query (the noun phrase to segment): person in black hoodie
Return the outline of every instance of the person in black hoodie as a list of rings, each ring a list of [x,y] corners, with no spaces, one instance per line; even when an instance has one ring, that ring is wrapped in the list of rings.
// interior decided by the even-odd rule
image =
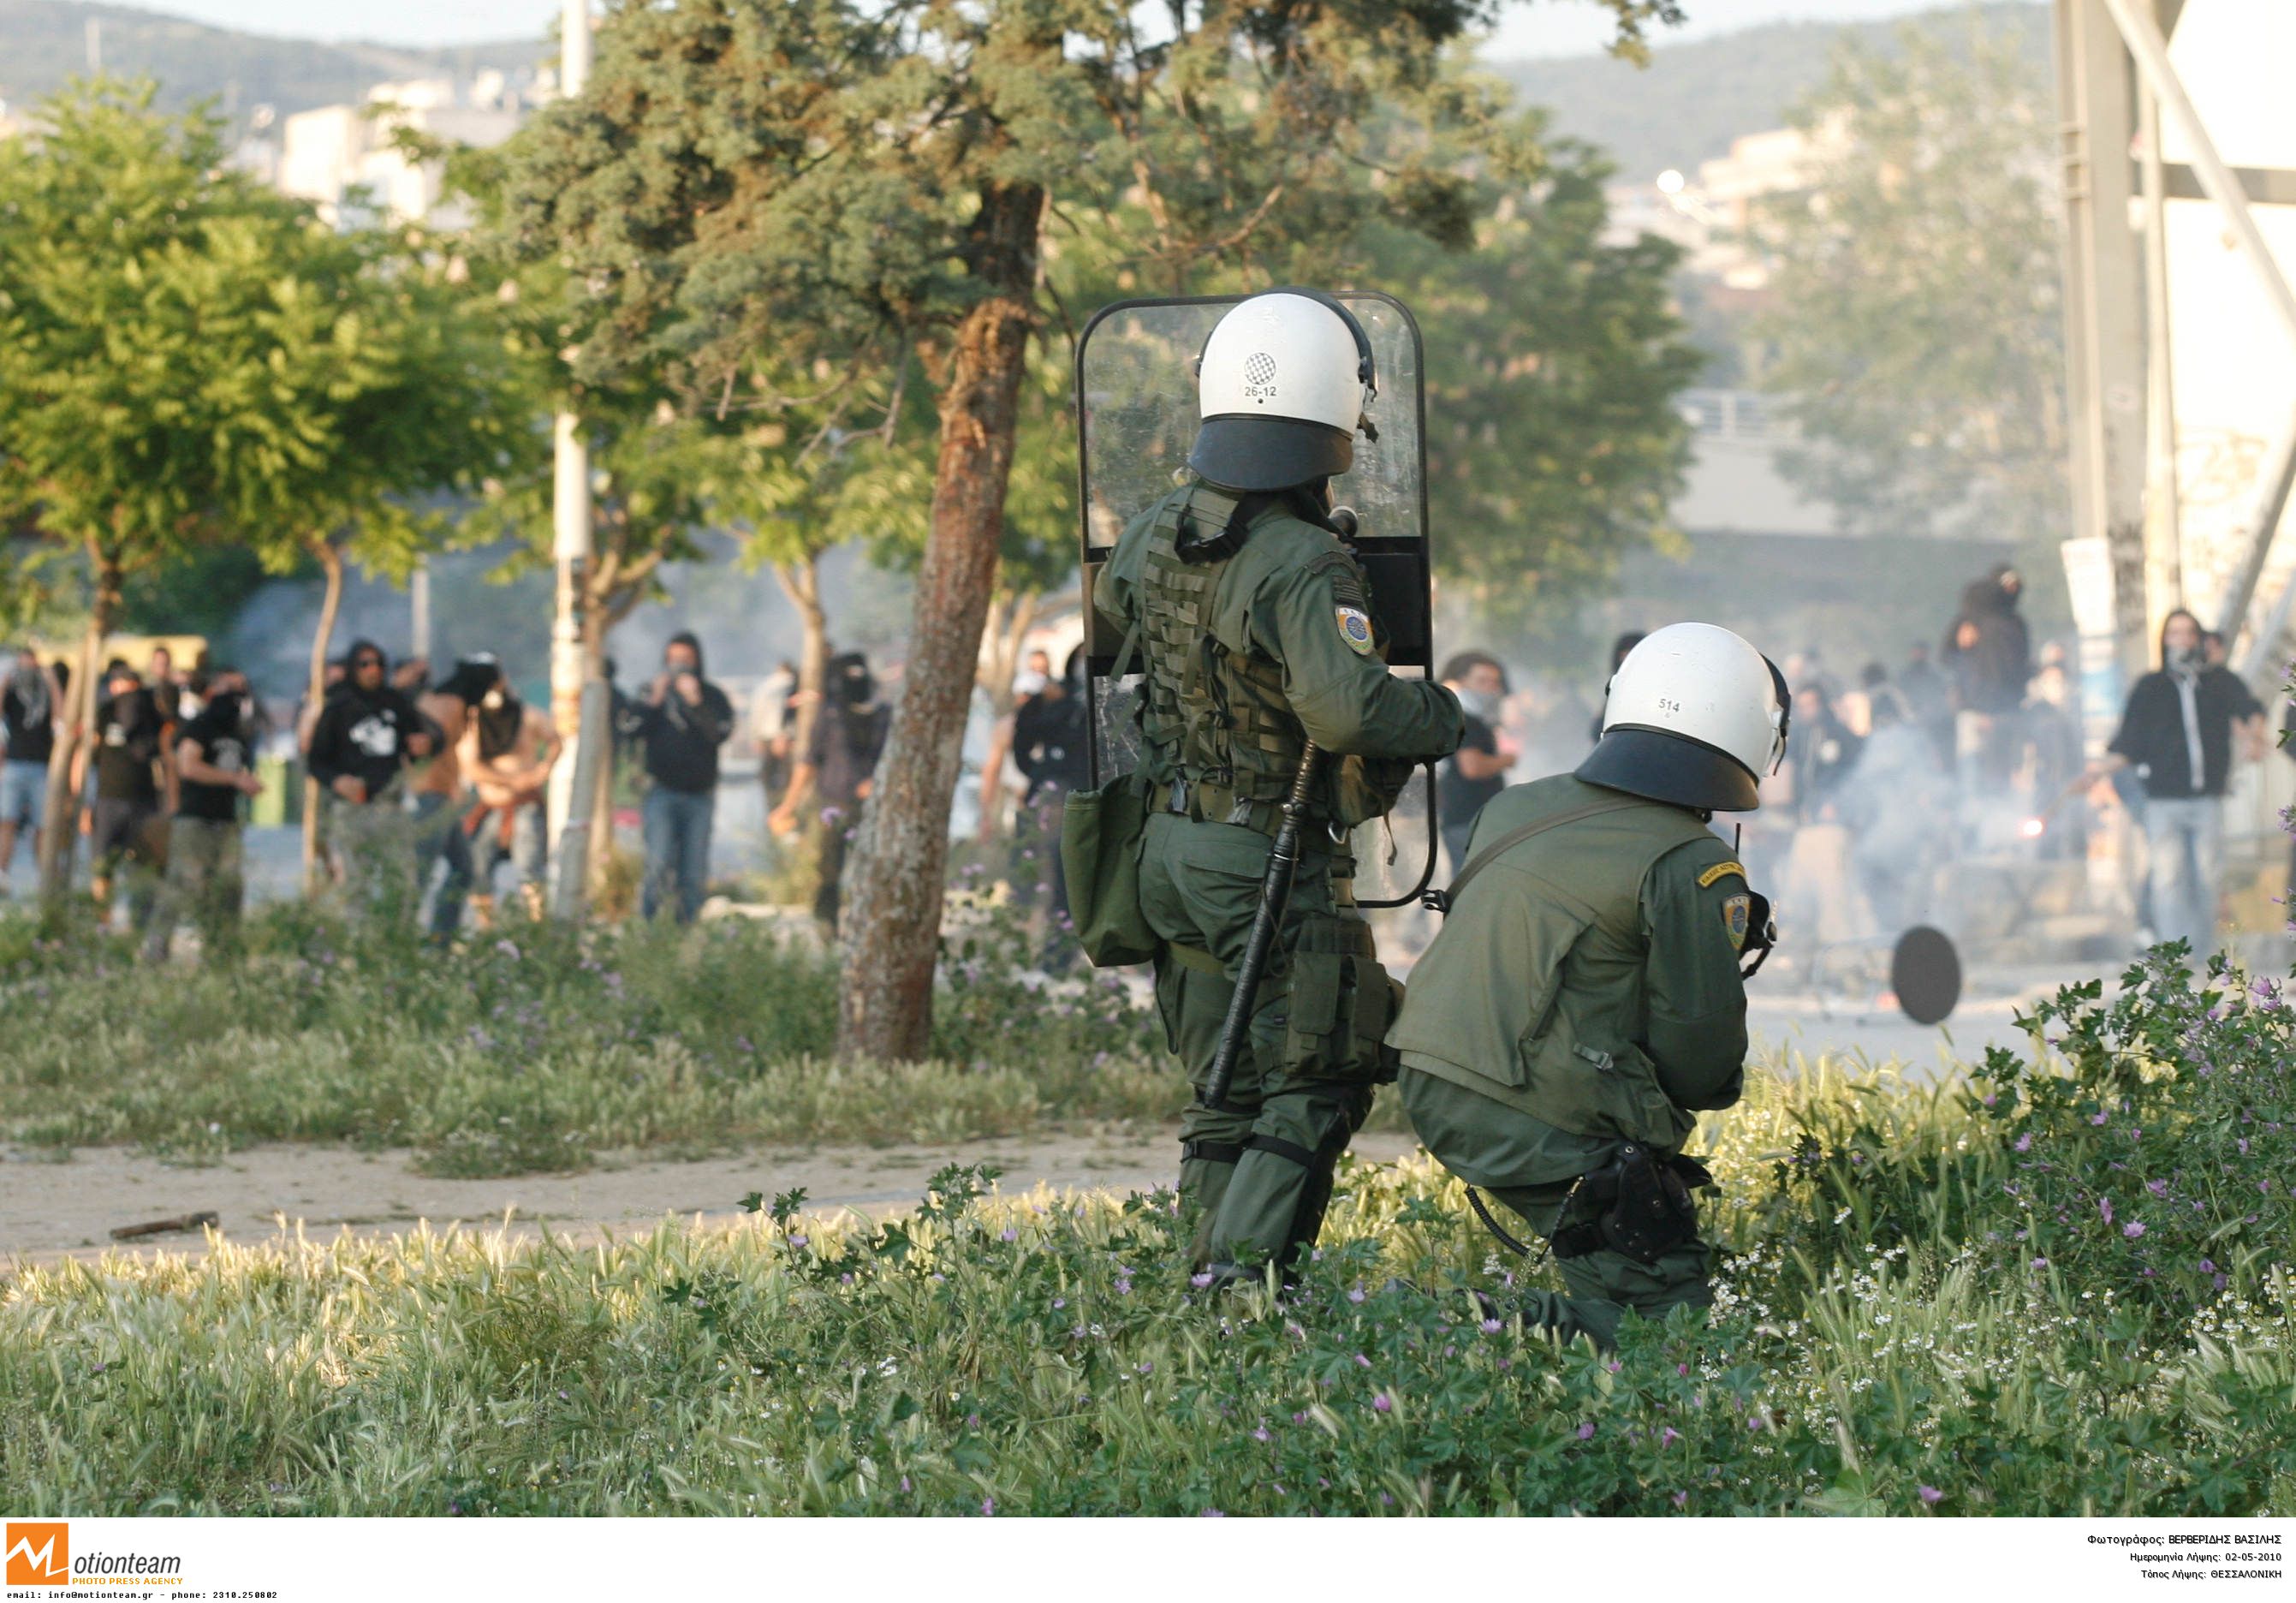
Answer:
[[[810,732],[808,749],[797,760],[785,796],[768,818],[768,826],[775,834],[787,835],[798,828],[800,810],[816,801],[821,829],[813,910],[816,918],[830,934],[835,934],[841,905],[841,880],[850,843],[857,834],[863,807],[872,792],[874,770],[890,730],[890,709],[880,697],[878,683],[863,653],[839,654],[826,664],[825,695]]]
[[[719,770],[718,750],[734,728],[734,711],[722,688],[704,677],[701,646],[693,632],[674,634],[665,649],[663,668],[633,712],[629,727],[644,751],[644,767],[652,783],[643,807],[645,867],[642,900],[643,916],[652,919],[667,901],[678,923],[691,923],[699,912],[708,875],[715,796]]]
[[[2001,563],[1964,589],[1959,614],[1945,636],[1940,661],[1954,686],[1957,750],[1965,795],[1997,793],[2005,788],[2021,745],[2021,711],[2034,669],[2028,627],[2018,609],[2022,580],[2013,565]]]
[[[312,732],[308,770],[328,794],[328,832],[357,900],[372,901],[390,892],[407,897],[411,912],[415,865],[413,835],[403,810],[402,772],[409,763],[427,760],[437,752],[439,732],[405,694],[387,682],[388,658],[379,646],[360,639],[348,652],[348,671],[340,692],[327,699]]]

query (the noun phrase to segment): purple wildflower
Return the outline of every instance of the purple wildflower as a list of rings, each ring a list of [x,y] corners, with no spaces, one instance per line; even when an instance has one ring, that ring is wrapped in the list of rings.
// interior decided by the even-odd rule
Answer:
[[[1924,1484],[1917,1488],[1918,1496],[1924,1504],[1934,1505],[1942,1500],[1944,1493],[1937,1488]]]

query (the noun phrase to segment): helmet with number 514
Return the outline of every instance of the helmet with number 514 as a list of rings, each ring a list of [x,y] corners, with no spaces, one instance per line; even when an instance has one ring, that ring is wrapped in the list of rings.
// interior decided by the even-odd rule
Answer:
[[[1775,772],[1784,754],[1791,711],[1791,696],[1783,675],[1774,663],[1738,635],[1718,626],[1685,621],[1648,635],[1626,658],[1608,682],[1600,741],[1576,771],[1579,778],[1598,785],[1705,811],[1748,811],[1759,809],[1760,781]]]

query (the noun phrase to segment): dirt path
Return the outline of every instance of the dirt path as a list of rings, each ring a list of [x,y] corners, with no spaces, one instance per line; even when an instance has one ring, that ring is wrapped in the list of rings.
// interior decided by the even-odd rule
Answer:
[[[646,1229],[668,1218],[736,1219],[740,1196],[805,1188],[811,1213],[849,1208],[877,1216],[905,1210],[920,1200],[929,1176],[949,1163],[994,1163],[1004,1171],[999,1188],[1009,1194],[1036,1188],[1133,1191],[1170,1182],[1177,1166],[1173,1136],[1160,1130],[1143,1135],[1067,1132],[1037,1139],[893,1147],[827,1147],[684,1162],[641,1161],[577,1173],[472,1180],[431,1178],[412,1171],[405,1150],[365,1154],[339,1147],[283,1144],[249,1148],[210,1168],[176,1167],[125,1147],[81,1148],[64,1163],[36,1152],[0,1148],[0,1266],[98,1256],[103,1252],[204,1252],[204,1236],[190,1231],[112,1243],[111,1229],[206,1210],[218,1213],[220,1236],[234,1244],[256,1244],[300,1226],[310,1237],[327,1238],[346,1229],[369,1237],[402,1232],[424,1221],[534,1235],[545,1223],[554,1235],[578,1237]],[[1359,1157],[1385,1162],[1414,1148],[1409,1136],[1366,1131],[1355,1143]]]

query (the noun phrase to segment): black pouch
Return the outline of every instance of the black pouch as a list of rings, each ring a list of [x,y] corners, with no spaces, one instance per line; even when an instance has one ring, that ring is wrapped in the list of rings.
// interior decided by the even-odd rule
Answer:
[[[1663,1159],[1641,1143],[1623,1143],[1611,1164],[1587,1174],[1574,1189],[1552,1241],[1555,1257],[1567,1260],[1606,1248],[1649,1266],[1695,1236],[1695,1208],[1689,1193],[1693,1187],[1713,1183],[1703,1166],[1688,1158]]]

